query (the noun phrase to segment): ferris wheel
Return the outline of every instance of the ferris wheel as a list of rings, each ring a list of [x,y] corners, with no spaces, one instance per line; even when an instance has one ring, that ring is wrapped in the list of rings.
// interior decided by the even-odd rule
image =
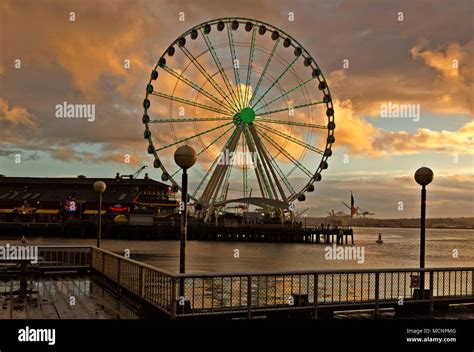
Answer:
[[[282,214],[293,209],[295,201],[304,202],[307,193],[315,190],[315,183],[321,181],[321,172],[329,167],[327,160],[332,154],[331,148],[335,140],[334,110],[330,91],[320,67],[298,41],[280,29],[261,21],[245,18],[221,18],[202,23],[186,31],[169,45],[151,72],[143,103],[144,111],[142,122],[145,126],[144,138],[148,140],[148,153],[154,156],[153,166],[160,171],[162,180],[171,182],[176,190],[181,188],[177,181],[180,170],[173,160],[173,152],[181,145],[188,144],[197,151],[198,162],[191,170],[188,196],[193,208],[207,220],[217,212],[237,203],[243,210],[252,207]]]

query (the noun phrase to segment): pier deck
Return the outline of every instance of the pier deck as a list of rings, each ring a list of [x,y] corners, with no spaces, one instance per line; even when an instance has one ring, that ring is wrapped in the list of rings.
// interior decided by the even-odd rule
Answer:
[[[20,280],[12,278],[0,280],[0,319],[135,319],[139,318],[132,305],[124,302],[123,298],[114,294],[87,274],[54,274],[42,275],[28,282],[28,289],[25,293],[21,291]]]

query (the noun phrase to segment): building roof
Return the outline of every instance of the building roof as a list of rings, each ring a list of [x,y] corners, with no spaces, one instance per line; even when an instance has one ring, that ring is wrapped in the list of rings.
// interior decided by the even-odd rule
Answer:
[[[150,178],[146,179],[130,179],[126,178],[122,179],[110,178],[88,178],[84,176],[72,177],[59,177],[55,178],[41,177],[12,177],[0,176],[0,185],[5,184],[39,184],[43,185],[48,184],[61,185],[59,184],[68,185],[76,185],[80,184],[93,185],[97,181],[104,181],[107,185],[138,186],[150,185],[166,187],[170,187],[170,186]]]
[[[0,177],[0,203],[11,202],[27,202],[31,204],[38,202],[55,202],[62,203],[69,198],[91,202],[96,202],[98,196],[93,189],[93,183],[99,180],[104,181],[107,185],[107,189],[102,196],[105,203],[131,203],[136,196],[142,191],[152,189],[159,192],[167,193],[170,186],[152,179],[129,179],[103,178],[87,178],[83,177],[73,178],[50,178],[28,177]]]

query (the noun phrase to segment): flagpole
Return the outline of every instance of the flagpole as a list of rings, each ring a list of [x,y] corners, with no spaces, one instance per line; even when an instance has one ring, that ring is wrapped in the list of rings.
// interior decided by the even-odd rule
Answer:
[[[352,228],[352,224],[353,212],[354,203],[353,199],[352,190],[351,192],[351,202],[350,217],[350,228]]]

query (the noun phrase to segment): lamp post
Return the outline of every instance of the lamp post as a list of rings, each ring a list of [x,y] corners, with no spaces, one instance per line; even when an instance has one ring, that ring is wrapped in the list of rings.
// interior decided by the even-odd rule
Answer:
[[[101,221],[102,200],[102,196],[106,189],[106,183],[102,181],[96,181],[93,186],[95,192],[98,193],[98,219],[97,240],[97,247],[100,248],[101,237],[102,219]]]
[[[181,192],[182,196],[181,217],[180,242],[180,261],[179,265],[180,269],[180,273],[185,273],[185,245],[187,234],[187,193],[188,180],[187,177],[187,170],[195,164],[197,158],[195,150],[191,147],[186,145],[180,147],[175,151],[174,158],[177,165],[183,170],[182,177],[182,183]],[[184,298],[184,280],[182,277],[180,280],[179,296]]]
[[[420,167],[415,173],[414,177],[416,182],[422,186],[421,195],[421,205],[420,228],[420,269],[425,268],[425,229],[426,207],[426,187],[433,179],[433,174],[432,170],[426,167]],[[422,299],[424,296],[424,273],[420,272],[420,298]]]

